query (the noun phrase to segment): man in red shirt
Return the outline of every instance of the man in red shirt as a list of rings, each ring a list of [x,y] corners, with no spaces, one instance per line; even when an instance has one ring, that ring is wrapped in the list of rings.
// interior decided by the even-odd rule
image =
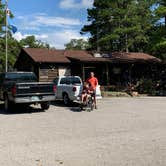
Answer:
[[[94,91],[94,99],[95,109],[97,109],[96,98],[96,94],[95,96],[96,92],[96,88],[98,84],[98,79],[94,76],[94,72],[90,72],[90,76],[86,81],[92,88]]]

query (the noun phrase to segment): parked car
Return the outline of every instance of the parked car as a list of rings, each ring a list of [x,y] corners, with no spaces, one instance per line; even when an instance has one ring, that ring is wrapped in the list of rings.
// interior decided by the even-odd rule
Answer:
[[[56,100],[63,100],[63,101],[65,105],[69,105],[71,102],[76,101],[80,101],[80,97],[82,92],[83,84],[81,78],[78,76],[60,76],[62,77],[58,77],[53,80],[55,81],[53,81],[56,86],[56,90],[55,95]],[[99,85],[96,90],[97,91],[96,95],[97,93],[97,98],[101,98],[101,94],[100,87]]]
[[[26,104],[28,105],[38,103],[40,104],[42,109],[48,109],[49,107],[49,102],[55,100],[55,87],[53,83],[51,82],[43,83],[45,82],[37,82],[37,79],[34,73],[30,72],[7,72],[5,73],[1,73],[0,76],[0,99],[4,101],[5,110],[9,110],[12,109],[15,104]]]

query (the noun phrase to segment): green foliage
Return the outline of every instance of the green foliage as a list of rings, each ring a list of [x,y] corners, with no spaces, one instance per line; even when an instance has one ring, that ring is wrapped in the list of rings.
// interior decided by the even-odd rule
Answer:
[[[102,1],[98,0],[94,0],[94,6],[92,9],[88,9],[88,20],[92,23],[84,26],[81,31],[82,34],[90,32],[91,36],[90,42],[92,45],[92,49],[97,49],[99,46],[101,51],[142,51],[148,43],[149,37],[147,33],[153,25],[153,19],[152,14],[150,8],[152,4],[152,0],[146,1],[142,0],[138,1],[132,0],[115,0],[117,1],[109,0],[104,0]]]
[[[11,30],[9,26],[8,29],[7,35],[8,45],[8,69],[9,71],[13,70],[13,67],[17,57],[21,49],[21,48],[25,47],[42,48],[49,48],[49,44],[43,42],[39,40],[36,40],[35,36],[29,36],[24,39],[23,39],[19,42],[12,37],[12,33],[10,32]],[[0,72],[4,72],[5,71],[6,57],[6,38],[4,29],[6,17],[5,10],[5,5],[1,3],[3,2],[0,0]],[[11,12],[9,18],[14,18],[13,14]]]
[[[26,38],[21,40],[20,42],[14,39],[10,33],[9,31],[8,34],[8,70],[11,71],[13,70],[13,67],[17,57],[21,49],[22,48],[26,46],[26,47],[39,48],[48,48],[50,47],[49,44],[44,43],[40,41],[36,40],[34,36],[29,36]],[[0,72],[4,72],[5,70],[5,66],[6,56],[5,51],[6,53],[6,41],[5,37],[0,37]]]
[[[12,33],[9,31],[11,31],[9,27],[8,28],[8,33],[7,31],[8,37],[7,35],[8,45],[8,69],[9,71],[13,70],[13,67],[17,57],[22,47],[27,47],[40,48],[49,48],[49,44],[43,42],[39,40],[35,40],[37,39],[33,36],[29,36],[24,39],[23,39],[19,42],[12,37]],[[5,17],[6,19],[5,12],[5,6],[6,5],[2,4],[1,0],[0,1],[0,72],[4,72],[5,71],[6,57],[6,38],[4,29],[5,23]],[[11,12],[9,17],[12,18],[14,17],[12,13]]]
[[[155,13],[156,17],[159,19],[165,18],[164,19],[164,23],[166,27],[166,1],[164,0],[158,0],[157,2],[159,6],[156,8]]]
[[[13,69],[14,64],[16,60],[16,58],[19,53],[21,48],[19,42],[14,39],[11,35],[8,35],[8,69],[11,70]],[[5,41],[6,43],[5,38],[6,37],[1,37],[0,40],[0,72],[5,71],[5,66],[6,56],[5,52],[6,54],[5,47],[6,49]]]
[[[8,33],[8,70],[11,71],[13,70],[13,67],[15,63],[17,57],[21,49],[22,48],[26,46],[28,47],[37,48],[49,48],[49,45],[37,40],[36,40],[34,36],[31,36],[21,40],[20,42],[14,39],[10,33]],[[6,41],[5,37],[0,37],[0,72],[4,72],[5,70],[5,66],[6,56],[5,52],[6,46]]]
[[[49,48],[50,46],[46,43],[43,42],[39,40],[36,40],[35,36],[31,35],[33,36],[28,36],[20,41],[20,43],[21,47],[25,47],[36,48]]]
[[[0,36],[3,32],[3,29],[2,28],[5,24],[5,7],[0,0]]]
[[[142,79],[136,84],[138,84],[136,88],[140,94],[145,93],[146,94],[155,95],[156,91],[156,86],[155,82],[154,82],[150,79]]]
[[[94,0],[94,4],[92,9],[87,10],[88,14],[88,18],[89,24],[84,26],[81,30],[81,34],[90,33],[91,37],[89,41],[91,45],[91,49],[99,51],[107,51],[111,52],[115,51],[146,52],[162,59],[166,60],[166,0],[147,0],[149,1],[141,0],[138,1],[134,0],[115,0],[117,1],[111,0]]]
[[[68,50],[85,50],[89,48],[89,43],[86,41],[82,39],[71,39],[71,41],[69,43],[65,44],[65,49]]]
[[[157,3],[157,7],[154,11],[153,14],[154,12],[156,22],[155,22],[154,26],[149,34],[150,38],[149,46],[147,47],[147,51],[153,55],[158,57],[164,60],[166,60],[166,1],[164,0],[158,0]]]
[[[160,43],[157,43],[155,49],[155,55],[164,60],[166,60],[166,40]]]

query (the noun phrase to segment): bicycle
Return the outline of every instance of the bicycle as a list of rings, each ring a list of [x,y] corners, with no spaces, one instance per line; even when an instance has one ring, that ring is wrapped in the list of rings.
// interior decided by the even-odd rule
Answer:
[[[85,103],[81,103],[80,108],[82,110],[93,111],[94,107],[95,107],[94,98],[94,94],[89,94],[87,97],[87,101],[86,99]]]

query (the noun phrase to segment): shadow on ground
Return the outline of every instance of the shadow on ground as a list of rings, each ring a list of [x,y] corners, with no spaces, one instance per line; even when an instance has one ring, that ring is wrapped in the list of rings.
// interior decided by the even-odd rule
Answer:
[[[65,107],[69,109],[70,111],[75,112],[81,112],[82,110],[80,108],[80,104],[76,102],[72,102],[67,106],[64,105],[63,101],[55,101],[51,103],[51,105],[59,107]]]
[[[9,111],[5,111],[4,106],[5,105],[1,103],[0,106],[0,114],[10,115],[15,114],[20,114],[35,113],[44,112],[46,111],[39,108],[36,108],[32,106],[30,106],[18,105],[11,110]]]
[[[23,104],[16,105],[16,107],[15,107],[11,110],[6,112],[4,109],[4,104],[2,103],[0,103],[0,114],[8,115],[19,114],[26,114],[35,113],[44,112],[48,110],[42,110],[41,108],[37,108],[32,105],[28,106],[23,105]],[[51,102],[50,105],[51,106],[56,106],[58,107],[69,108],[67,109],[73,112],[79,112],[84,111],[86,110],[81,110],[80,108],[80,104],[75,102],[73,102],[69,105],[67,106],[66,107],[62,101],[53,101],[55,102]]]

